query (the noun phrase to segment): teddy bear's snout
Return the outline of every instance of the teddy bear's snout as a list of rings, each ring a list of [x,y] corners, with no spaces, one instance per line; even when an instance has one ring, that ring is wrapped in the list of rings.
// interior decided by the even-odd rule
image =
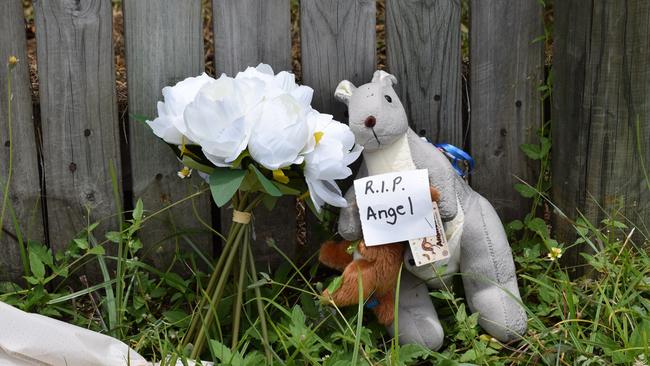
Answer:
[[[376,124],[376,119],[375,117],[371,115],[366,118],[364,122],[364,125],[369,128],[373,128]]]

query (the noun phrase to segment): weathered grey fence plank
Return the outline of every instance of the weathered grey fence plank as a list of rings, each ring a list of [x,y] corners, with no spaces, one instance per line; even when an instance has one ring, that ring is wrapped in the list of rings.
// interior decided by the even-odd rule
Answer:
[[[174,203],[194,193],[203,183],[196,173],[191,179],[180,180],[177,175],[178,170],[182,167],[169,147],[155,136],[145,124],[134,119],[133,115],[155,118],[157,101],[162,100],[161,88],[171,85],[187,77],[199,75],[203,70],[203,50],[201,0],[178,1],[170,0],[124,0],[124,10],[125,42],[126,50],[129,110],[130,116],[129,146],[131,158],[133,200],[142,199],[146,210],[152,212]],[[191,199],[157,216],[155,220],[147,224],[143,235],[149,256],[160,265],[169,261],[177,245],[187,246],[179,243],[180,237],[169,237],[184,230],[201,229],[201,225],[193,213]],[[209,192],[193,200],[199,217],[207,223],[211,223]],[[211,253],[211,236],[207,234],[191,235],[192,240],[207,253]]]
[[[215,60],[217,73],[225,73],[231,76],[249,66],[255,66],[261,62],[271,65],[276,72],[283,70],[291,70],[290,5],[289,0],[241,0],[237,1],[223,0],[213,0],[215,40]]]
[[[0,242],[1,253],[0,260],[0,281],[15,279],[22,274],[21,269],[17,233],[14,227],[11,209],[15,212],[15,216],[25,243],[29,240],[44,241],[41,205],[41,194],[37,152],[32,113],[32,102],[30,90],[25,31],[23,16],[22,0],[9,0],[0,2],[0,64],[3,69],[0,73],[0,162],[0,192],[6,185],[9,168],[9,148],[13,150],[13,169],[9,189],[9,199],[5,213]],[[12,132],[10,137],[9,131],[7,83],[11,76],[12,99],[11,104]],[[19,62],[11,73],[7,72],[6,66],[10,56],[17,56]],[[4,198],[0,197],[0,206]]]
[[[232,76],[250,66],[255,66],[261,62],[271,65],[276,73],[283,70],[291,70],[290,0],[213,0],[215,43],[215,67],[217,74],[224,73]],[[274,266],[282,260],[274,250],[266,245],[266,238],[274,238],[279,248],[289,255],[293,256],[296,240],[296,221],[295,200],[291,198],[283,198],[273,212],[269,212],[262,206],[255,211],[255,226],[256,238],[253,248],[258,263],[269,263]],[[222,225],[225,231],[230,225],[232,210],[223,210]]]
[[[553,200],[571,218],[576,218],[577,209],[596,224],[605,216],[599,205],[603,206],[607,213],[620,209],[618,219],[623,215],[647,233],[650,222],[650,182],[645,174],[650,168],[650,3],[644,0],[612,1],[608,2],[598,1],[567,0],[555,3],[556,24],[555,29],[555,83],[552,114],[553,124]],[[559,216],[554,225],[561,240],[571,241],[574,236],[572,226]]]
[[[301,57],[304,83],[314,88],[313,107],[322,112],[333,114],[337,120],[345,121],[344,113],[347,109],[345,105],[335,100],[333,96],[335,88],[341,80],[347,79],[358,85],[369,82],[375,67],[375,33],[376,13],[374,0],[302,0],[301,5]]]
[[[527,158],[520,149],[522,143],[539,143],[536,133],[541,124],[541,103],[538,88],[543,79],[544,69],[543,42],[532,42],[543,33],[542,10],[538,0],[502,0],[490,1],[472,0],[471,5],[471,123],[471,152],[478,165],[471,178],[472,186],[493,203],[503,222],[523,217],[530,209],[530,200],[522,197],[513,187],[518,181],[515,176],[534,185],[538,163]]]
[[[302,0],[301,5],[300,21],[301,41],[301,58],[304,83],[314,89],[313,107],[321,112],[332,114],[339,121],[347,122],[347,107],[342,103],[334,99],[334,91],[339,82],[346,79],[358,86],[369,82],[376,67],[376,5],[374,0]],[[318,250],[319,246],[325,239],[316,219],[308,212],[308,247],[303,249],[303,255],[307,257]],[[350,185],[352,181],[345,181],[342,186]]]
[[[121,166],[120,161],[111,30],[112,26],[112,12],[110,2],[97,0],[81,2],[70,0],[34,1],[38,47],[37,51],[40,89],[41,115],[43,138],[44,172],[50,246],[56,250],[62,248],[80,230],[90,222],[102,219],[111,224],[118,222],[111,215],[116,213],[117,208],[111,183],[110,164],[119,172]]]
[[[461,147],[463,142],[463,132],[461,112],[460,4],[460,0],[386,0],[386,26],[388,65],[389,71],[397,77],[399,83],[395,88],[405,107],[412,128],[417,132],[421,132],[433,141],[451,143]]]

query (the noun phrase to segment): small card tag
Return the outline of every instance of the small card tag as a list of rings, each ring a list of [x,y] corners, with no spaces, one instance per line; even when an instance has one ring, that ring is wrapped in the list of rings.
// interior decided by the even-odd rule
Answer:
[[[416,266],[420,266],[442,260],[450,257],[448,244],[446,239],[438,206],[436,202],[433,202],[433,213],[436,232],[435,236],[409,240],[411,250]]]

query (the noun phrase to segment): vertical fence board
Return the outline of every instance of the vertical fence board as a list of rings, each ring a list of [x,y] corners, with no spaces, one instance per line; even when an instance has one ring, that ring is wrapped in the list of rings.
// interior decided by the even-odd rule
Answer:
[[[250,66],[255,66],[261,62],[271,65],[276,73],[283,70],[291,70],[290,0],[213,0],[215,43],[215,67],[217,74],[224,73],[232,76]],[[280,249],[292,257],[295,248],[296,230],[295,199],[288,197],[282,199],[272,213],[261,207],[256,210],[254,224],[256,239],[253,247],[257,261],[275,266],[282,260],[274,250],[266,245],[266,238],[273,238]],[[224,210],[222,220],[224,231],[230,226],[232,210]]]
[[[249,66],[255,66],[261,62],[271,65],[276,72],[291,69],[290,4],[289,0],[240,0],[236,1],[222,0],[213,0],[215,40],[215,59],[217,73],[225,73],[231,76]]]
[[[650,223],[650,182],[645,174],[650,167],[650,3],[642,0],[614,1],[610,2],[567,0],[556,3],[555,50],[555,88],[553,102],[553,200],[569,217],[576,219],[576,208],[596,224],[608,214],[618,211],[614,218],[624,221],[628,219],[647,234]],[[570,224],[558,216],[555,225],[559,238],[571,242],[575,235]],[[577,254],[573,260],[579,261]]]
[[[171,149],[161,140],[157,138],[145,124],[134,119],[138,115],[152,119],[157,115],[156,102],[162,99],[162,87],[173,84],[187,77],[195,76],[203,72],[203,50],[201,0],[182,1],[164,0],[127,0],[123,2],[124,17],[130,123],[129,142],[131,158],[133,200],[142,199],[146,211],[153,212],[187,197],[197,191],[197,186],[205,187],[197,173],[191,179],[179,180],[177,173],[181,166]],[[180,237],[173,235],[185,230],[200,229],[201,225],[193,213],[193,203],[199,216],[206,223],[211,223],[209,192],[194,199],[186,201],[166,211],[147,224],[144,231],[146,255],[160,265],[168,263],[178,245],[190,250]],[[211,252],[211,235],[201,233],[190,237],[204,251]]]
[[[490,1],[472,0],[471,6],[471,151],[478,164],[471,178],[472,186],[493,203],[502,220],[507,221],[522,217],[530,208],[530,202],[515,191],[516,176],[532,184],[538,163],[527,158],[520,149],[522,143],[539,143],[536,134],[541,122],[541,102],[537,89],[543,79],[543,42],[532,42],[543,33],[542,10],[538,0],[506,0]]]
[[[0,242],[2,253],[0,257],[0,281],[15,279],[21,275],[19,248],[11,210],[15,211],[15,216],[25,243],[29,240],[43,241],[43,230],[37,150],[32,117],[32,101],[30,91],[25,29],[22,4],[20,0],[0,1],[0,64],[2,68],[0,75],[0,188],[4,189],[7,180],[9,168],[9,140],[13,151],[13,166],[8,201],[2,226],[3,233]],[[19,62],[11,73],[12,95],[11,105],[12,133],[9,137],[7,84],[9,76],[6,67],[9,56],[17,56]],[[0,197],[0,204],[4,200]]]
[[[301,41],[301,58],[304,83],[314,89],[313,107],[323,113],[330,113],[339,121],[347,122],[347,106],[334,98],[334,91],[339,82],[346,79],[358,86],[369,82],[376,67],[376,5],[374,0],[302,0],[301,4],[300,23]],[[325,240],[324,233],[316,219],[308,212],[308,244],[303,253],[308,255],[317,251],[321,242]],[[350,185],[352,181],[348,180],[342,183],[345,192],[346,185]]]
[[[118,173],[120,169],[119,145],[112,45],[112,12],[110,2],[95,0],[80,3],[72,0],[34,2],[38,47],[37,51],[40,88],[41,116],[42,121],[45,189],[48,212],[48,227],[51,247],[56,250],[61,249],[88,223],[101,219],[108,223],[116,222],[110,215],[115,214],[117,207],[112,188],[109,164],[113,164]]]
[[[352,81],[356,86],[369,82],[375,67],[375,18],[375,0],[302,0],[301,5],[301,56],[304,83],[314,88],[313,107],[322,112],[333,114],[337,120],[345,120],[344,113],[347,109],[345,105],[335,100],[333,96],[336,87],[340,81],[346,79]]]
[[[463,133],[461,110],[460,5],[460,0],[386,0],[386,28],[388,65],[389,71],[397,77],[399,83],[395,88],[406,109],[411,127],[435,142],[448,142],[462,147]]]

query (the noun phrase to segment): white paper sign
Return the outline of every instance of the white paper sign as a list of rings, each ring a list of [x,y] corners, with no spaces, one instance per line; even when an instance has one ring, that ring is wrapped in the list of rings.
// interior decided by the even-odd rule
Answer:
[[[429,187],[428,170],[422,169],[376,175],[355,180],[354,185],[357,203],[361,220],[364,241],[367,246],[372,246],[426,237],[436,237],[436,232],[431,197]]]

